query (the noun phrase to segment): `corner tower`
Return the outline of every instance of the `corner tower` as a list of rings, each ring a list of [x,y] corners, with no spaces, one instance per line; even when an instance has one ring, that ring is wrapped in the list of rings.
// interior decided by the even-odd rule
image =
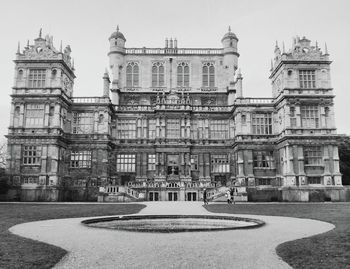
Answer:
[[[58,193],[64,173],[62,156],[64,156],[67,145],[63,134],[69,131],[69,123],[70,105],[72,101],[74,78],[75,78],[73,62],[71,58],[71,49],[69,45],[62,51],[62,45],[58,51],[53,44],[53,38],[47,35],[44,39],[40,30],[39,37],[34,40],[34,44],[28,44],[22,52],[18,47],[15,63],[15,79],[11,97],[12,98],[10,123],[8,135],[8,152],[10,157],[7,166],[13,185],[19,187],[22,200],[58,200]],[[48,197],[40,197],[43,195],[42,189],[48,189]]]
[[[279,157],[280,163],[276,173],[283,178],[283,186],[289,187],[298,186],[308,187],[313,186],[328,188],[342,185],[339,169],[339,162],[336,130],[334,116],[334,96],[330,78],[330,62],[327,48],[322,52],[317,43],[313,46],[307,38],[296,37],[293,41],[293,47],[286,53],[283,43],[282,51],[276,42],[274,59],[271,65],[271,77],[273,96],[275,100],[275,106],[277,121],[275,128],[280,137],[278,144]]]
[[[109,62],[110,66],[109,66],[112,72],[112,85],[111,89],[112,93],[112,103],[118,105],[119,103],[119,93],[118,95],[119,90],[122,86],[123,83],[121,75],[124,63],[124,56],[126,52],[125,48],[125,44],[126,40],[123,34],[119,31],[119,27],[118,25],[116,31],[112,33],[109,39],[110,46],[110,50],[108,54],[109,58]]]

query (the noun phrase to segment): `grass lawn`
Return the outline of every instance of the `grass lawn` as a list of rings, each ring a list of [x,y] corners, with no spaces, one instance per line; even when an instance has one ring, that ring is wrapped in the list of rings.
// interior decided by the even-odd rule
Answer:
[[[22,223],[41,220],[63,218],[83,217],[108,215],[131,214],[136,213],[146,206],[135,204],[46,204],[20,204],[0,203],[0,268],[50,268],[60,260],[67,252],[60,248],[33,240],[27,239],[11,234],[8,230],[11,226]]]
[[[238,204],[234,205],[220,204],[212,204],[205,207],[209,212],[220,213],[245,214],[283,216],[314,219],[324,221],[334,224],[337,227],[333,230],[323,234],[284,243],[278,246],[276,250],[278,255],[293,268],[313,268],[317,269],[324,268],[341,269],[350,268],[350,203],[302,203],[298,204]]]

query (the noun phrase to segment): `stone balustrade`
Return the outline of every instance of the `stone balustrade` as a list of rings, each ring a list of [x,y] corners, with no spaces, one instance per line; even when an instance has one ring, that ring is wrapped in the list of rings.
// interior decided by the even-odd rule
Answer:
[[[126,48],[126,54],[149,54],[154,55],[154,54],[158,55],[167,54],[172,54],[193,55],[222,55],[223,53],[223,49],[218,48]]]
[[[82,103],[86,104],[101,103],[109,103],[110,101],[111,100],[107,97],[73,97],[72,99],[73,103],[78,103],[82,104]]]

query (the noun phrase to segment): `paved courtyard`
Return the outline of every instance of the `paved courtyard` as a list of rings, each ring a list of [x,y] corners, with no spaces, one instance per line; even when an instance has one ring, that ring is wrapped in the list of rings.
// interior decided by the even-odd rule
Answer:
[[[282,217],[247,215],[235,215],[259,219],[266,222],[265,226],[256,229],[207,232],[174,233],[170,234],[158,233],[143,233],[93,228],[82,225],[81,221],[87,218],[58,219],[26,223],[14,226],[10,231],[21,236],[45,242],[66,249],[69,253],[54,268],[260,268],[291,268],[278,257],[275,251],[276,246],[284,242],[325,232],[334,228],[334,225],[316,220]],[[211,213],[205,210],[200,202],[145,202],[146,207],[137,215],[160,214],[170,214],[223,215]]]

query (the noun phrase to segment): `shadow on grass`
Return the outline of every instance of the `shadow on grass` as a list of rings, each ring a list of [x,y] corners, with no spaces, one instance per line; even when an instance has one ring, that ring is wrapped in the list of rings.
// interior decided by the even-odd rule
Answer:
[[[51,268],[66,254],[65,250],[55,246],[17,236],[10,233],[8,229],[13,226],[20,223],[51,219],[83,217],[99,216],[116,215],[133,214],[138,212],[146,206],[138,204],[42,204],[22,204],[0,203],[0,268]]]

